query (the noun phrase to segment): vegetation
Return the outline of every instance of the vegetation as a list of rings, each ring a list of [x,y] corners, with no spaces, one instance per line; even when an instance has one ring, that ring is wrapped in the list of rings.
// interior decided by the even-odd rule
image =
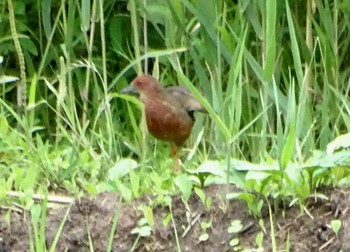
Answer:
[[[211,201],[200,188],[212,184],[233,184],[240,188],[240,192],[228,192],[227,199],[237,198],[245,201],[251,213],[259,217],[263,204],[283,201],[287,205],[298,204],[303,211],[308,209],[303,204],[308,197],[324,197],[318,189],[324,185],[348,185],[350,158],[348,134],[350,130],[349,73],[349,48],[350,10],[346,0],[279,1],[275,0],[257,1],[154,0],[106,1],[23,1],[10,0],[1,2],[0,35],[0,81],[2,85],[0,97],[0,201],[9,201],[8,192],[13,191],[23,192],[25,196],[19,199],[24,208],[31,209],[34,203],[32,196],[36,193],[46,194],[63,191],[72,196],[93,195],[106,191],[118,191],[126,202],[147,193],[156,194],[158,202],[169,204],[167,196],[180,192],[185,202],[193,194],[198,195],[209,209]],[[209,115],[197,115],[191,139],[182,152],[183,171],[179,174],[171,174],[170,146],[151,137],[147,133],[140,102],[136,98],[121,95],[120,91],[139,73],[149,72],[165,84],[178,83],[189,88],[208,111]],[[148,222],[135,231],[141,236],[152,225]]]

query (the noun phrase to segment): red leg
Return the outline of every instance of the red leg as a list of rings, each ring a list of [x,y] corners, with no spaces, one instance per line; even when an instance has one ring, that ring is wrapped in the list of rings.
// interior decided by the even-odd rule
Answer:
[[[173,160],[173,164],[174,164],[173,168],[173,172],[176,173],[180,170],[180,166],[178,154],[178,148],[175,144],[171,143],[171,153]]]

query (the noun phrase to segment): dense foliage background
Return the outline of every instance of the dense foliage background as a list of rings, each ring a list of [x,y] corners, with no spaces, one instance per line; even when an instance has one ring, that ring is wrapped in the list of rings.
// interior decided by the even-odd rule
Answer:
[[[349,153],[345,150],[335,155],[325,152],[328,144],[337,136],[348,132],[350,127],[349,106],[349,52],[350,6],[346,0],[325,1],[321,0],[212,1],[204,0],[57,1],[9,0],[0,2],[0,54],[3,60],[0,69],[2,85],[0,99],[0,198],[4,199],[8,190],[24,191],[28,197],[26,203],[32,204],[30,196],[36,191],[62,190],[75,194],[81,192],[96,193],[108,190],[118,190],[127,199],[149,192],[166,193],[180,190],[187,199],[193,188],[204,184],[232,182],[248,191],[242,197],[257,215],[261,205],[254,210],[252,191],[274,196],[288,196],[301,201],[312,193],[319,184],[348,184]],[[185,173],[175,176],[171,172],[171,162],[168,145],[148,137],[140,110],[141,106],[136,98],[120,95],[120,91],[140,72],[149,72],[166,84],[178,83],[187,86],[208,110],[209,115],[198,115],[188,147],[183,150],[182,160]],[[333,149],[349,146],[343,139]]]

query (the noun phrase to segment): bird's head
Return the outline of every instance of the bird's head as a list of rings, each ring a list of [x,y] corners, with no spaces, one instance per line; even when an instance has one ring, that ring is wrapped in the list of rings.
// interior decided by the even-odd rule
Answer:
[[[162,92],[163,88],[159,82],[159,81],[149,75],[141,75],[143,76],[136,77],[129,86],[125,88],[121,91],[123,93],[136,94],[147,95],[145,96],[150,95],[154,93]]]

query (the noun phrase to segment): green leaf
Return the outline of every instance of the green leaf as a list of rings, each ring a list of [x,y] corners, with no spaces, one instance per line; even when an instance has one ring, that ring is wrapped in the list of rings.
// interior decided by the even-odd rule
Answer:
[[[82,0],[81,7],[81,27],[85,32],[89,30],[90,24],[91,9],[90,4],[91,1],[87,0]]]
[[[37,204],[34,204],[30,211],[31,212],[31,216],[35,224],[36,223],[40,220],[39,219],[41,214],[41,206]]]
[[[201,189],[197,187],[195,187],[194,190],[197,195],[201,200],[203,204],[206,208],[208,210],[209,210],[212,204],[212,199],[211,197],[207,197],[202,189]]]
[[[153,210],[152,208],[148,206],[144,206],[143,208],[142,206],[142,209],[144,216],[147,221],[148,224],[152,227],[154,225]]]
[[[331,223],[332,230],[333,230],[336,235],[337,235],[340,229],[342,224],[341,220],[332,220]]]
[[[209,234],[207,233],[203,233],[199,236],[198,240],[199,238],[199,241],[204,241],[208,240],[209,236]]]
[[[235,238],[231,239],[229,243],[231,247],[232,246],[233,247],[238,245],[239,243],[239,239],[238,238]]]
[[[211,227],[212,225],[212,221],[210,220],[211,221],[206,222],[208,221],[202,221],[200,224],[202,229],[205,230]]]
[[[126,202],[130,202],[132,198],[132,193],[130,189],[123,184],[124,183],[119,182],[118,185],[118,190],[121,194],[123,198],[124,198]]]
[[[113,18],[112,18],[109,23],[109,32],[111,40],[113,50],[117,52],[118,53],[123,53],[127,47],[126,45],[130,42],[131,30],[130,18],[123,16],[117,16]]]
[[[149,226],[141,226],[143,227],[139,227],[132,229],[131,234],[137,234],[141,236],[142,237],[147,237],[151,235],[152,228]]]
[[[346,133],[348,134],[344,134],[337,137],[330,143],[327,146],[327,154],[331,155],[332,154],[337,150],[341,148],[346,148],[350,147],[350,133]]]
[[[246,161],[245,161],[234,159],[231,160],[231,164],[236,170],[243,171],[267,171],[278,170],[278,166],[277,163],[269,164],[257,164]]]
[[[287,17],[289,32],[291,43],[292,54],[294,63],[294,68],[296,72],[298,82],[301,86],[303,83],[303,66],[300,57],[300,53],[294,25],[292,16],[288,1],[288,0],[285,1],[286,7]]]
[[[243,225],[242,225],[240,220],[235,220],[231,222],[231,226],[228,228],[228,232],[231,233],[237,233],[241,231],[243,227]]]
[[[256,239],[255,240],[258,247],[259,248],[261,248],[263,245],[263,238],[264,236],[262,231],[260,232],[256,235]]]
[[[34,42],[29,38],[25,37],[26,38],[21,38],[20,41],[21,47],[22,45],[23,50],[27,51],[31,54],[35,56],[38,56],[38,50]]]
[[[7,191],[6,182],[5,178],[1,178],[0,181],[0,202],[3,202],[4,198],[5,200],[7,196]]]
[[[0,133],[5,136],[8,132],[9,128],[8,122],[6,117],[2,115],[0,115]]]
[[[196,170],[196,172],[201,173],[208,173],[221,177],[226,177],[226,171],[225,173],[226,165],[225,161],[217,161],[211,160],[207,160],[199,166]]]
[[[41,2],[42,20],[42,21],[46,38],[49,38],[52,31],[51,20],[51,0],[44,0]]]
[[[269,82],[272,78],[276,62],[276,58],[275,60],[276,54],[276,11],[277,7],[276,0],[267,0],[266,3],[266,25],[265,40],[266,62],[264,68],[264,79]]]
[[[287,166],[289,162],[290,161],[294,151],[295,137],[295,124],[293,121],[290,125],[290,127],[288,135],[281,154],[281,169],[284,170]]]
[[[167,227],[171,219],[171,214],[170,213],[168,214],[163,218],[163,222],[162,222],[165,227]]]
[[[128,158],[120,160],[113,166],[113,167],[109,169],[107,176],[110,180],[114,180],[120,178],[121,178],[130,172],[130,169],[135,169],[138,167],[138,163],[135,160]]]
[[[241,12],[245,12],[244,13],[246,16],[248,21],[252,26],[255,32],[257,37],[260,39],[262,39],[262,27],[258,12],[254,5],[255,2],[253,1],[240,1],[241,5]]]
[[[139,231],[139,235],[143,237],[147,237],[151,235],[152,228],[149,226],[144,226],[142,227],[141,227]]]
[[[185,201],[187,202],[191,194],[192,188],[192,184],[188,177],[186,175],[182,174],[178,176],[177,176],[175,180],[175,183],[177,187],[178,187],[182,194]]]

